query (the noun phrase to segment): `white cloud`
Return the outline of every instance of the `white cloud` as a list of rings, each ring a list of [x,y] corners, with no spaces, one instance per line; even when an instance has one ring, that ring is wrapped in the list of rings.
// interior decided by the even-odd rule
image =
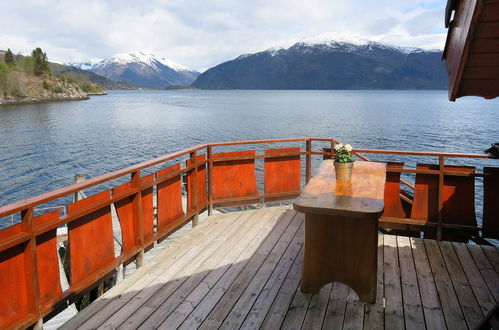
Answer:
[[[247,1],[225,0],[154,0],[143,2],[128,0],[96,1],[56,0],[52,1],[20,0],[16,1],[2,1],[0,5],[0,48],[9,48],[26,54],[39,45],[46,51],[50,59],[61,62],[106,58],[116,53],[140,50],[167,57],[179,63],[198,69],[207,68],[245,53],[260,51],[275,46],[288,46],[299,40],[319,36],[339,34],[392,43],[396,45],[429,48],[443,48],[446,33],[442,29],[445,0],[416,1],[412,0],[344,1],[318,0],[261,0]]]

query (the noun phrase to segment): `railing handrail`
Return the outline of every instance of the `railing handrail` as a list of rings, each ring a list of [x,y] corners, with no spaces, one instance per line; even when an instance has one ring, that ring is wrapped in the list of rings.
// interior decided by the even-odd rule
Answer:
[[[0,218],[7,216],[70,194],[110,181],[131,173],[142,170],[191,153],[191,152],[196,151],[210,147],[216,147],[242,145],[260,144],[269,143],[284,143],[306,141],[339,142],[335,139],[317,138],[306,137],[306,138],[277,139],[257,140],[222,142],[200,144],[171,153],[121,169],[92,178],[83,182],[70,185],[20,201],[16,202],[0,207]],[[444,157],[463,158],[478,158],[485,159],[494,157],[483,154],[466,153],[430,152],[416,151],[376,149],[355,149],[353,153],[389,154],[402,155]],[[323,154],[325,153],[311,151],[312,154]]]

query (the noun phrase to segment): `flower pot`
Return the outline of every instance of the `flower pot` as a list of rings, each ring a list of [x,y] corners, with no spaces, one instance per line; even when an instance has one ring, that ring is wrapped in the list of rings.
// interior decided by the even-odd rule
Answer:
[[[337,162],[335,161],[334,163],[336,175],[336,179],[338,180],[347,181],[351,180],[353,165],[354,167],[354,162],[342,163]]]

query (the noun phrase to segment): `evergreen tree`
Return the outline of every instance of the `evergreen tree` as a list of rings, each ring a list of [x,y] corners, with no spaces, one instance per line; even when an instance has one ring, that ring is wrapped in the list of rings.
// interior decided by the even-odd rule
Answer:
[[[5,54],[5,60],[6,64],[10,66],[10,67],[14,67],[15,65],[15,60],[12,52],[9,47]]]
[[[48,60],[46,54],[41,50],[42,49],[38,47],[32,51],[32,55],[30,55],[34,58],[34,62],[33,73],[36,76],[40,76],[44,73],[46,72],[50,72]]]

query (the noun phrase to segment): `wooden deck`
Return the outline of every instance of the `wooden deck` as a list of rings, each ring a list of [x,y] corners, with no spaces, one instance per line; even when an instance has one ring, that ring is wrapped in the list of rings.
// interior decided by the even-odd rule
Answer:
[[[299,290],[303,242],[303,216],[285,206],[215,215],[188,232],[169,247],[151,263],[147,264],[101,297],[63,326],[67,329],[117,328],[122,329],[173,329],[216,328],[317,329],[360,328],[415,329],[463,329],[474,327],[499,300],[499,250],[494,247],[383,235],[378,237],[378,284],[376,304],[368,305],[359,302],[355,293],[345,285],[338,283],[326,285],[317,295],[305,294]]]

